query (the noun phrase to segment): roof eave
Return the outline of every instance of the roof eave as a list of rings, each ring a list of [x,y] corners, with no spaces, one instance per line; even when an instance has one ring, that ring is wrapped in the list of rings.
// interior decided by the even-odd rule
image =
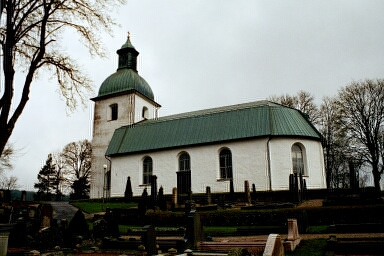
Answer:
[[[90,100],[94,101],[94,102],[118,96],[129,94],[133,93],[139,95],[147,100],[148,100],[152,103],[157,107],[161,107],[162,106],[153,100],[147,97],[141,93],[139,92],[135,89],[129,89],[131,90],[121,91],[123,92],[118,92],[110,94],[99,96],[93,97],[95,98],[90,98]]]
[[[321,142],[321,138],[310,136],[288,135],[278,135],[269,134],[265,135],[262,135],[253,137],[239,138],[232,139],[228,140],[218,141],[207,142],[194,144],[189,144],[173,146],[161,148],[156,148],[126,152],[113,153],[109,154],[105,154],[105,156],[110,157],[115,157],[128,155],[139,154],[143,154],[158,151],[163,151],[181,148],[190,147],[196,147],[210,145],[221,143],[225,143],[239,141],[244,141],[253,139],[272,138],[296,138],[301,137],[299,138],[309,139]]]

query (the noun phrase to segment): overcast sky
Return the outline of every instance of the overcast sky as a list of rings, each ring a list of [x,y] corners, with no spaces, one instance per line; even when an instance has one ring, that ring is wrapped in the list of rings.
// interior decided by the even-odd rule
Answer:
[[[102,38],[109,55],[106,59],[91,59],[85,49],[78,45],[76,38],[66,38],[63,43],[67,49],[80,64],[94,82],[95,93],[89,97],[96,97],[99,86],[108,76],[116,71],[118,62],[116,51],[125,43],[128,30],[131,34],[131,42],[140,53],[138,61],[138,72],[150,85],[155,95],[155,100],[162,105],[160,116],[220,106],[263,100],[272,95],[295,94],[302,89],[314,95],[318,105],[324,96],[335,96],[340,88],[355,80],[384,78],[384,1],[218,1],[151,1],[137,0],[128,2],[116,14],[116,21],[122,25],[114,30],[114,38],[106,35]],[[68,143],[84,139],[91,139],[93,113],[93,106],[90,100],[86,109],[79,108],[69,115],[53,81],[41,76],[33,85],[30,100],[15,129],[11,141],[19,151],[12,171],[7,174],[17,176],[22,189],[32,190],[38,174],[49,153],[59,151]]]

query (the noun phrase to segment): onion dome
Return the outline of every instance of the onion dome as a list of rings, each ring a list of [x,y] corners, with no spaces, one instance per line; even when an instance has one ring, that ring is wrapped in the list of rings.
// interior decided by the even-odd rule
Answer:
[[[127,40],[121,47],[117,52],[119,58],[118,67],[117,71],[108,77],[100,86],[97,98],[115,94],[120,93],[135,91],[141,94],[149,99],[153,101],[154,99],[154,95],[151,88],[147,82],[138,74],[137,69],[137,57],[139,53],[130,42],[130,37],[128,33]]]

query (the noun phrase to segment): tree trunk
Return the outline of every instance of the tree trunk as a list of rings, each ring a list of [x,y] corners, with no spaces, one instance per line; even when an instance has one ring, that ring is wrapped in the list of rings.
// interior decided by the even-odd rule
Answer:
[[[380,184],[380,180],[381,176],[377,165],[374,165],[372,171],[373,176],[374,180],[374,185],[376,190],[378,194],[381,192]]]

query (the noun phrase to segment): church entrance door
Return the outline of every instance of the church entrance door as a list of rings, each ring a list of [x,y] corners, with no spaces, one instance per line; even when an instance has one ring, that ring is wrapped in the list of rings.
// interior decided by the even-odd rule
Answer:
[[[177,176],[177,187],[178,201],[181,202],[188,199],[188,197],[191,192],[191,171],[189,170],[182,170],[184,171],[180,171],[176,172]]]

